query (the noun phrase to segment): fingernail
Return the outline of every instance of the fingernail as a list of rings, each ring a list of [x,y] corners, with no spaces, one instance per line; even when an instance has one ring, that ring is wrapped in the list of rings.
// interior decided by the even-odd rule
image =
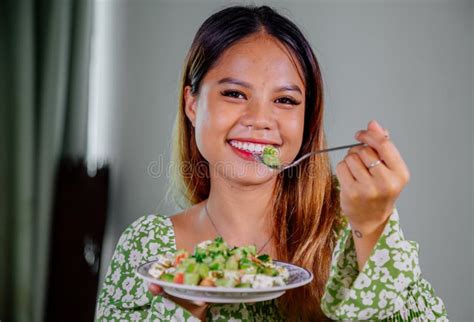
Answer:
[[[358,131],[357,133],[356,131],[355,138],[358,139],[362,132],[363,131]]]

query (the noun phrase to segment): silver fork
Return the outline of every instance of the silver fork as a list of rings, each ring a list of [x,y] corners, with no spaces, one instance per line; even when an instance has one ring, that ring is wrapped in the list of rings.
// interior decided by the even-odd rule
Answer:
[[[275,167],[267,166],[274,170],[277,170],[282,171],[294,166],[295,166],[305,159],[313,155],[321,153],[327,152],[344,149],[353,147],[358,146],[364,145],[364,143],[358,143],[356,144],[348,145],[330,148],[316,151],[307,153],[295,161],[287,165],[282,165]],[[253,154],[254,158],[259,161],[263,163],[263,161],[260,155],[258,154]]]

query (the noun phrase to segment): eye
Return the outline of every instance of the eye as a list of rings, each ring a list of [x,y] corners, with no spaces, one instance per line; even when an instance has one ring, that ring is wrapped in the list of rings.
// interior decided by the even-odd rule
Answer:
[[[279,100],[283,100],[279,103],[290,105],[298,105],[301,103],[297,101],[288,97],[284,97],[282,98],[277,99],[277,101]]]
[[[235,98],[240,98],[239,95],[243,96],[243,98],[245,98],[245,94],[242,93],[242,92],[234,90],[226,90],[222,92],[221,91],[221,95],[228,97]]]

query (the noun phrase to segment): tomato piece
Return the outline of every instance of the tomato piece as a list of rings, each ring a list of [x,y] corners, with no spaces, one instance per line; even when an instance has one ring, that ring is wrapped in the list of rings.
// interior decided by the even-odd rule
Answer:
[[[176,266],[180,264],[182,260],[188,257],[188,253],[183,253],[176,256],[174,265]]]
[[[184,282],[184,273],[180,272],[179,272],[175,274],[173,281],[174,283],[183,284]]]

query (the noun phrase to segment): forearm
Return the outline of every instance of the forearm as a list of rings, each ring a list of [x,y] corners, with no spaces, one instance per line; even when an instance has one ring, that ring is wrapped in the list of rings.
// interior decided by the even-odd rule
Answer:
[[[350,222],[351,228],[352,236],[356,253],[359,271],[362,271],[365,264],[372,252],[379,239],[382,234],[387,223],[389,219],[389,215],[385,221],[381,223],[375,223],[371,225],[363,224],[365,225]]]
[[[434,294],[434,290],[428,282],[421,277],[418,255],[419,246],[415,241],[406,240],[400,227],[398,211],[394,208],[387,222],[382,224],[374,223],[372,233],[367,230],[367,222],[359,226],[353,224],[344,227],[334,249],[330,274],[321,303],[321,307],[326,315],[333,320],[394,321],[435,321],[448,321],[446,309],[442,300]],[[357,229],[363,229],[362,238],[358,237]],[[356,254],[356,244],[358,249]]]

